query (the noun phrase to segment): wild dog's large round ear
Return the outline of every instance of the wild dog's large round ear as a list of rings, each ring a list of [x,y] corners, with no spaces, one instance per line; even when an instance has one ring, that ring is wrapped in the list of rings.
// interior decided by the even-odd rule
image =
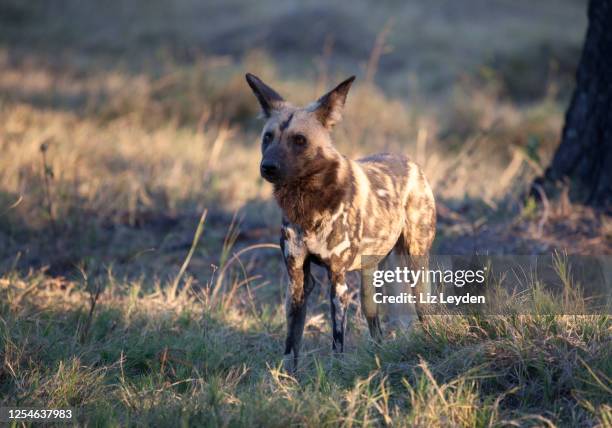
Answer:
[[[314,112],[318,120],[328,129],[330,129],[342,119],[342,112],[348,92],[356,76],[351,76],[333,89],[318,99],[309,109]]]
[[[247,73],[245,77],[248,84],[257,98],[261,106],[263,113],[266,118],[270,116],[273,110],[277,109],[284,103],[284,99],[274,90],[263,82],[263,81],[253,74]]]

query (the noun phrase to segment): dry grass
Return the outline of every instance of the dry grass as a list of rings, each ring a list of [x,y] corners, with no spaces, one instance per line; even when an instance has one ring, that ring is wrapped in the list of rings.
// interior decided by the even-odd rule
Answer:
[[[279,305],[254,308],[239,296],[251,293],[243,289],[236,298],[217,303],[212,298],[213,287],[193,288],[174,296],[169,283],[148,291],[143,283],[119,284],[109,275],[101,292],[88,336],[80,338],[78,332],[88,317],[89,297],[82,283],[66,282],[59,284],[34,276],[9,275],[1,283],[0,332],[3,348],[0,372],[5,405],[71,406],[79,409],[81,422],[93,425],[164,425],[179,420],[192,425],[260,425],[285,426],[292,423],[308,426],[334,425],[351,426],[374,425],[418,426],[579,425],[605,425],[610,417],[610,319],[606,316],[432,317],[425,330],[417,329],[380,347],[368,343],[362,331],[353,341],[353,349],[342,359],[334,359],[324,353],[308,351],[297,379],[287,376],[278,369],[284,318]],[[319,332],[308,331],[308,349]]]

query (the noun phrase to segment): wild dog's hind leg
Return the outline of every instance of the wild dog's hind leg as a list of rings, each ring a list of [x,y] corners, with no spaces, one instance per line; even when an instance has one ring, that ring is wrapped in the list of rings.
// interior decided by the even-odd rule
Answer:
[[[310,274],[310,262],[307,255],[307,251],[302,239],[300,230],[290,225],[283,225],[281,241],[281,246],[289,278],[289,285],[286,297],[286,309],[287,331],[284,354],[284,363],[286,371],[296,371],[298,364],[299,354],[305,323],[307,308],[307,298],[314,287],[314,283]],[[293,358],[290,357],[293,352]]]
[[[435,201],[430,187],[422,172],[419,170],[411,184],[410,195],[407,202],[406,210],[407,214],[406,223],[396,249],[408,258],[408,267],[413,270],[423,270],[427,273],[429,262],[429,252],[435,236],[436,220],[436,214]],[[416,308],[419,320],[423,321],[423,309],[419,303],[419,293],[427,294],[430,290],[431,284],[426,281],[419,281],[413,289],[417,303]]]
[[[334,351],[342,353],[344,349],[344,341],[347,319],[347,311],[350,294],[349,294],[345,279],[345,272],[335,272],[330,268],[329,272],[330,286],[330,299],[332,326],[332,332],[333,336],[332,347]]]
[[[420,303],[420,293],[427,293],[427,291],[420,281],[414,287],[410,284],[405,284],[404,290],[413,296],[415,303],[407,307],[402,305],[401,308],[391,308],[390,311],[393,312],[394,320],[402,327],[409,327],[413,322],[416,315],[420,321],[423,321]],[[406,241],[404,232],[398,240],[394,249],[398,257],[398,262],[402,269],[407,268],[414,272],[428,267],[422,265],[423,257],[411,256],[409,244]]]
[[[367,322],[370,335],[374,341],[381,342],[382,338],[382,331],[379,316],[379,304],[375,302],[374,297],[376,290],[374,286],[372,278],[376,267],[370,267],[372,266],[363,268],[362,273],[360,296],[360,300],[362,312]]]

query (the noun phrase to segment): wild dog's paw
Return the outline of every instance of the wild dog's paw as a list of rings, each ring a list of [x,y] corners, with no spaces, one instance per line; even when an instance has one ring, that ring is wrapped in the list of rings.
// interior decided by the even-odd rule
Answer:
[[[292,376],[296,374],[297,368],[297,360],[291,355],[293,354],[285,354],[283,357],[283,371],[288,374]]]

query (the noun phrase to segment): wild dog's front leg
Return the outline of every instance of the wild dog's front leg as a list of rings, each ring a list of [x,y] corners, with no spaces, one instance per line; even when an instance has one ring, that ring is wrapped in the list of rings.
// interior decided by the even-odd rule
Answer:
[[[285,344],[284,359],[285,370],[293,372],[297,369],[300,347],[304,329],[307,309],[307,299],[314,286],[310,273],[310,263],[307,259],[307,250],[301,238],[301,231],[296,228],[284,225],[282,231],[281,246],[289,278],[289,285],[286,297],[286,307],[287,333]],[[293,358],[290,357],[293,352]]]
[[[330,269],[329,278],[330,276],[330,295],[332,327],[333,340],[332,347],[334,351],[342,353],[344,349],[344,338],[347,320],[347,312],[349,297],[348,288],[345,281],[345,271],[335,272]]]

